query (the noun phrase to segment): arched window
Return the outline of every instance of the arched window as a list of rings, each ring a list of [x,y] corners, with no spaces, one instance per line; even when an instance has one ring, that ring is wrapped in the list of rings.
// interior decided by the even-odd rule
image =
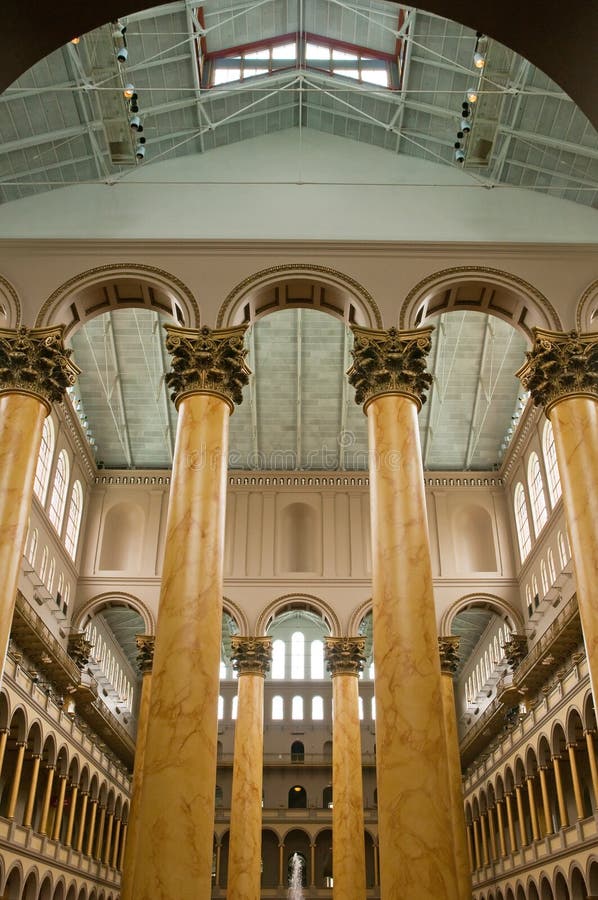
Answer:
[[[333,808],[333,789],[331,785],[327,785],[323,790],[323,808]]]
[[[237,718],[238,706],[238,695],[235,695],[232,700],[231,715],[232,720],[236,720]]]
[[[310,673],[311,679],[324,679],[324,646],[321,640],[318,639],[311,642]]]
[[[543,433],[543,451],[548,480],[549,493],[551,504],[553,508],[561,496],[562,492],[561,483],[556,454],[553,429],[550,421],[546,420]]]
[[[81,484],[78,479],[74,484],[72,492],[67,521],[65,536],[65,546],[67,551],[73,560],[75,559],[80,529],[83,505],[83,494]]]
[[[42,582],[45,583],[45,579],[48,562],[48,550],[47,546],[43,548],[42,556],[40,566],[39,575]]]
[[[559,530],[557,538],[561,568],[565,568],[569,558],[567,546],[563,533]]]
[[[272,720],[278,721],[283,720],[284,716],[284,704],[282,696],[277,695],[272,698]]]
[[[530,455],[528,466],[528,485],[530,494],[532,510],[532,516],[536,535],[538,535],[546,522],[548,517],[546,502],[538,455],[535,452]]]
[[[304,744],[300,741],[294,741],[291,746],[291,762],[304,762],[305,754]]]
[[[535,574],[532,578],[532,589],[534,604],[537,604],[539,596],[538,584]]]
[[[541,581],[543,596],[545,597],[548,591],[548,578],[546,565],[544,559],[541,562]]]
[[[359,696],[358,701],[359,719],[362,720],[364,719],[364,710],[363,697]]]
[[[375,675],[375,669],[374,662],[372,662],[369,668],[369,678],[374,681]]]
[[[218,720],[222,720],[224,717],[224,700],[223,696],[220,695],[218,698],[218,708],[217,706],[218,711],[217,716],[218,716]]]
[[[273,641],[272,650],[271,679],[285,679],[285,642],[280,639]]]
[[[54,558],[52,558],[48,570],[46,585],[48,589],[49,593],[52,593],[53,584],[54,580],[55,570],[56,563]]]
[[[293,632],[291,639],[291,679],[303,679],[305,668],[305,651],[304,646],[305,642],[303,633],[299,632]]]
[[[63,611],[66,616],[68,608],[70,599],[70,585],[71,584],[67,583],[64,588],[63,607]]]
[[[317,721],[322,721],[324,718],[324,713],[323,698],[320,696],[314,696],[312,699],[312,707],[311,714],[312,720]]]
[[[60,573],[58,580],[57,589],[57,601],[60,601],[62,599],[64,592],[64,574]]]
[[[34,483],[34,490],[36,495],[42,504],[44,504],[47,492],[49,476],[54,445],[54,427],[51,418],[47,417],[44,421],[40,451],[37,464]]]
[[[307,808],[307,795],[305,789],[299,785],[295,785],[289,790],[288,801],[288,808]]]
[[[372,696],[371,701],[371,718],[374,722],[376,719],[376,700],[375,696]]]
[[[554,585],[556,578],[556,573],[555,569],[554,556],[551,548],[550,550],[549,548],[547,557],[548,561],[548,568],[550,579],[550,586]]]
[[[300,696],[294,696],[292,699],[292,711],[291,716],[293,720],[303,720],[303,698]]]
[[[514,494],[514,509],[521,562],[525,560],[531,549],[531,538],[526,500],[523,486],[520,481],[516,486]]]
[[[65,509],[69,472],[69,465],[66,453],[63,449],[59,455],[57,463],[48,515],[51,522],[59,534],[61,530]]]
[[[27,557],[30,564],[34,569],[35,563],[37,551],[38,541],[38,533],[37,529],[34,529],[31,535]]]

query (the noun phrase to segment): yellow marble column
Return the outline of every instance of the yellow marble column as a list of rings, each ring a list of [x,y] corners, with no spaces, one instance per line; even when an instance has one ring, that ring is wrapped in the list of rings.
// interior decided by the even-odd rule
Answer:
[[[549,797],[547,779],[546,773],[548,768],[547,766],[541,766],[539,769],[541,790],[542,800],[546,830],[546,835],[552,834],[554,830],[553,828]]]
[[[81,798],[82,796],[79,818],[77,837],[75,845],[75,849],[78,853],[83,851],[83,843],[89,797],[89,791],[81,791]]]
[[[107,815],[106,833],[101,857],[103,864],[110,865],[110,853],[112,842],[112,837],[114,822],[114,812],[112,809]]]
[[[73,784],[71,788],[70,804],[65,840],[64,842],[67,847],[71,847],[76,808],[77,810],[77,800],[79,791],[78,784]]]
[[[482,857],[480,849],[479,822],[479,818],[475,818],[473,821],[474,851],[475,865],[475,870],[480,869],[482,865]]]
[[[24,327],[14,330],[0,329],[0,665],[2,667],[8,645],[23,547],[32,498],[35,472],[40,448],[44,419],[49,414],[52,402],[61,400],[67,387],[75,382],[79,370],[70,359],[71,350],[65,350],[63,344],[64,326],[30,329]]]
[[[518,848],[514,823],[512,805],[512,795],[510,792],[505,795],[505,802],[507,813],[508,828],[510,844],[510,853],[514,854]]]
[[[359,715],[358,675],[363,669],[364,661],[365,637],[332,637],[325,639],[325,651],[327,667],[332,677],[333,697],[333,766],[332,783],[333,789],[332,832],[333,900],[363,900],[366,890],[362,764],[361,753],[361,733]]]
[[[137,653],[137,663],[142,679],[138,716],[131,800],[128,819],[127,839],[124,849],[122,868],[121,900],[135,900],[133,881],[134,867],[140,825],[139,816],[143,786],[144,764],[151,691],[152,671],[155,637],[151,635],[136,635]]]
[[[530,813],[532,832],[532,840],[536,841],[540,840],[540,836],[537,812],[534,785],[534,776],[527,776],[528,794],[528,800],[530,809]]]
[[[575,751],[576,747],[576,743],[570,742],[567,746],[569,757],[574,793],[577,819],[580,820],[584,818],[584,814],[583,801]]]
[[[57,804],[53,827],[52,836],[53,840],[58,841],[60,840],[60,833],[64,809],[64,802],[68,777],[65,773],[59,776],[59,791],[57,800]]]
[[[94,856],[100,863],[102,860],[102,855],[104,839],[105,826],[106,812],[106,808],[105,804],[100,802],[99,804],[100,816],[97,827],[96,842]]]
[[[524,816],[523,798],[522,794],[523,788],[523,783],[515,786],[517,810],[519,823],[519,828],[521,843],[521,849],[529,843],[526,828]]]
[[[504,827],[504,823],[502,811],[504,800],[500,799],[497,802],[496,811],[498,827],[498,832],[500,848],[500,853],[501,857],[506,857],[507,855]]]
[[[490,845],[490,851],[491,861],[494,861],[498,859],[496,840],[496,832],[494,814],[495,810],[495,806],[489,806],[487,814],[488,818],[488,825]]]
[[[272,642],[271,638],[262,637],[232,636],[231,641],[231,656],[234,668],[238,673],[238,704],[235,731],[228,867],[227,900],[260,900],[261,893],[263,748],[264,695],[264,679],[270,666]]]
[[[426,356],[431,346],[430,329],[408,332],[370,330],[354,327],[353,364],[347,375],[368,418],[372,544],[373,632],[375,663],[378,803],[381,893],[385,900],[455,900],[458,896],[442,707],[442,691],[421,453],[417,415],[432,377],[425,372]]]
[[[17,742],[17,755],[8,804],[6,818],[13,819],[15,815],[16,807],[20,785],[23,765],[25,752],[27,746],[26,742]]]
[[[566,519],[576,577],[577,596],[594,697],[598,690],[598,530],[595,525],[598,520],[598,334],[563,333],[534,329],[534,347],[527,354],[527,361],[517,374],[537,405],[542,405],[552,425]]]
[[[122,872],[124,861],[124,855],[126,847],[128,828],[128,822],[123,822],[121,831],[120,844],[120,848],[119,857],[117,865],[118,870]]]
[[[552,758],[554,766],[555,782],[557,793],[557,798],[559,811],[560,825],[560,829],[567,827],[569,823],[568,820],[567,808],[564,797],[560,764],[560,757],[555,754]]]
[[[110,864],[113,869],[117,868],[120,840],[121,836],[122,822],[120,818],[116,818],[114,830],[113,845]]]
[[[39,834],[46,834],[47,828],[48,817],[51,799],[52,789],[55,771],[55,765],[47,765],[47,774],[43,800],[42,805],[42,811],[40,821]]]
[[[446,635],[438,638],[441,671],[442,699],[448,770],[448,785],[450,793],[452,827],[454,846],[454,853],[460,900],[471,900],[472,888],[471,875],[465,818],[460,755],[453,681],[453,677],[459,666],[459,636]]]
[[[95,831],[98,803],[97,799],[92,798],[89,802],[91,808],[88,838],[85,849],[85,855],[91,857],[93,850]]]
[[[23,826],[29,828],[32,824],[32,819],[38,781],[40,764],[42,758],[40,754],[35,754],[31,757],[33,761],[30,776],[30,783],[27,802],[23,820]]]
[[[2,771],[2,767],[3,767],[7,741],[9,733],[9,729],[2,729],[0,732],[0,774]]]
[[[586,730],[585,735],[588,757],[590,767],[594,797],[594,808],[598,807],[598,769],[595,752],[594,741],[594,732],[591,730]]]
[[[217,713],[222,613],[224,527],[225,520],[229,414],[242,399],[242,388],[248,381],[243,340],[245,326],[217,331],[204,327],[197,331],[167,326],[167,349],[172,353],[172,372],[167,376],[179,413],[170,493],[143,776],[139,829],[133,866],[134,900],[198,900],[211,892],[217,751]]]

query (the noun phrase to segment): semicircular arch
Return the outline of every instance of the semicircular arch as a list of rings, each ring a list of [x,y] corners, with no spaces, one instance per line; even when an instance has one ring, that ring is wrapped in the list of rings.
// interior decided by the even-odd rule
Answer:
[[[22,312],[20,300],[17,291],[8,279],[0,274],[0,327],[11,329],[15,329],[21,325],[21,318]]]
[[[440,620],[440,635],[450,635],[453,622],[458,613],[470,606],[475,605],[481,606],[495,613],[503,619],[507,619],[512,630],[516,633],[522,633],[525,626],[520,612],[505,600],[494,594],[479,592],[465,595],[454,602],[445,610]]]
[[[577,305],[575,325],[578,332],[594,332],[598,331],[598,278],[588,286],[583,293]]]
[[[330,636],[340,637],[342,633],[339,619],[330,605],[320,598],[314,595],[297,592],[299,593],[286,594],[276,599],[266,606],[259,615],[256,624],[256,635],[265,635],[268,628],[277,615],[288,610],[315,612],[322,617],[330,630]]]
[[[249,635],[249,622],[245,613],[240,606],[228,597],[223,597],[223,611],[228,613],[235,622],[241,635]]]
[[[74,630],[84,630],[92,616],[115,603],[130,607],[140,615],[144,623],[145,634],[151,635],[155,634],[156,628],[155,618],[151,610],[146,606],[144,602],[134,595],[121,591],[110,591],[95,596],[86,602],[77,612],[73,622]]]
[[[368,614],[372,612],[373,606],[372,598],[369,598],[357,607],[351,614],[348,625],[348,635],[351,636],[359,634],[359,628],[363,620]]]

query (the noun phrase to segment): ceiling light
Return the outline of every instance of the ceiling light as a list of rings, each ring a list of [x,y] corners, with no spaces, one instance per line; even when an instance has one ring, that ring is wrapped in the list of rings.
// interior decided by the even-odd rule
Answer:
[[[466,117],[461,120],[460,126],[460,130],[467,133],[470,132],[471,128],[471,124]]]
[[[133,84],[126,84],[123,90],[123,94],[126,99],[130,99],[132,98],[134,93],[135,93],[135,88]]]
[[[74,36],[70,41],[71,44],[75,45],[79,44],[81,39],[79,36]]]
[[[119,63],[123,63],[127,61],[128,56],[128,52],[127,47],[123,46],[118,49],[116,56]]]
[[[474,88],[469,88],[466,93],[467,99],[469,103],[476,103],[478,99],[478,91]]]
[[[136,149],[136,156],[137,160],[142,161],[144,158],[146,153],[146,149],[144,145],[140,144],[139,144]]]
[[[486,59],[484,54],[478,51],[475,52],[473,61],[475,67],[479,69],[483,69],[486,63]]]
[[[134,115],[130,120],[129,124],[131,129],[135,131],[139,131],[141,127],[141,121],[139,115]]]
[[[456,162],[461,164],[464,162],[465,158],[465,154],[463,150],[463,149],[458,148],[460,149],[456,149],[455,154],[455,158]]]

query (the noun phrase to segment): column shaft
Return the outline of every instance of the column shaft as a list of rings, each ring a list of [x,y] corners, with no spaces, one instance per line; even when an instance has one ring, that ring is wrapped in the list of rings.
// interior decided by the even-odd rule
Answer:
[[[358,674],[337,673],[332,677],[334,714],[333,721],[333,823],[332,827],[333,891],[333,900],[363,900],[366,891],[362,768],[361,759],[361,738],[358,707]]]
[[[73,785],[71,791],[70,805],[65,840],[65,845],[70,848],[71,845],[77,804],[78,792],[78,785]]]
[[[26,747],[26,743],[19,742],[17,745],[17,755],[9,799],[6,817],[9,819],[13,819],[15,815],[17,799],[20,786],[24,757]]]
[[[260,900],[261,890],[262,797],[264,676],[260,674],[248,674],[240,673],[238,679],[238,706],[235,734],[228,867],[227,898],[231,900]]]
[[[35,800],[41,760],[41,756],[34,754],[28,797],[23,822],[23,826],[29,828],[32,824],[32,819]]]
[[[104,805],[100,805],[100,816],[97,828],[95,851],[94,856],[98,861],[102,862],[102,854],[104,837],[106,813],[106,808]]]
[[[89,798],[88,792],[82,792],[82,799],[79,817],[78,831],[75,846],[75,850],[82,853],[87,810]]]
[[[539,771],[540,773],[540,781],[543,807],[546,826],[546,834],[552,834],[553,832],[552,818],[550,806],[546,773],[546,767],[541,767]]]
[[[171,486],[144,766],[143,787],[139,815],[143,827],[139,828],[133,875],[137,900],[192,900],[209,895],[211,890],[216,769],[217,715],[222,609],[222,575],[225,515],[229,405],[223,398],[210,394],[190,394],[181,401]]]
[[[511,854],[514,854],[518,848],[514,823],[512,807],[512,798],[509,792],[505,797],[505,801],[507,812],[508,827],[510,843],[510,850]]]
[[[0,732],[0,773],[1,773],[4,761],[5,754],[8,735],[9,735],[9,729],[2,729]]]
[[[585,734],[588,756],[591,773],[592,782],[594,797],[594,808],[598,807],[598,768],[596,760],[593,733],[592,731],[588,730]]]
[[[497,860],[498,858],[496,843],[496,833],[494,815],[494,807],[488,807],[488,825],[490,845],[491,862]]]
[[[487,866],[489,863],[488,847],[487,832],[487,824],[486,813],[480,815],[480,827],[482,843],[482,855],[483,865]]]
[[[482,858],[480,850],[479,823],[479,819],[473,819],[474,854],[475,860],[475,870],[479,870],[482,865]]]
[[[95,832],[95,827],[97,812],[98,801],[95,799],[90,799],[91,810],[90,823],[89,827],[88,838],[85,850],[85,854],[91,857],[92,855]]]
[[[529,802],[533,841],[538,841],[540,837],[538,820],[533,781],[533,777],[529,776],[527,780],[528,788],[528,800]]]
[[[110,864],[112,868],[116,869],[117,867],[119,846],[121,833],[121,827],[122,827],[120,819],[116,819],[115,822],[113,845]]]
[[[528,838],[525,824],[522,791],[522,785],[517,785],[515,789],[517,809],[518,814],[521,843],[522,848],[528,844]]]
[[[55,771],[54,766],[47,766],[48,771],[42,806],[42,810],[39,830],[40,834],[46,834],[47,830],[47,823],[50,805],[53,781]]]
[[[60,837],[60,833],[64,809],[64,803],[67,781],[67,776],[62,774],[59,778],[59,791],[52,835],[53,840],[59,841]]]
[[[503,815],[502,812],[503,800],[497,800],[497,804],[496,809],[497,815],[498,831],[501,857],[507,856],[507,852],[505,839]]]
[[[120,852],[117,867],[122,872],[124,861],[124,855],[126,847],[128,830],[128,823],[124,822],[122,826],[121,836],[120,841]]]
[[[575,744],[569,743],[567,746],[568,751],[575,798],[576,812],[578,819],[584,819],[584,814],[583,801],[575,751]]]
[[[559,810],[560,826],[562,828],[567,827],[569,823],[568,818],[567,809],[564,797],[560,764],[560,758],[557,756],[552,756],[555,776],[555,781],[557,793],[557,798]]]

